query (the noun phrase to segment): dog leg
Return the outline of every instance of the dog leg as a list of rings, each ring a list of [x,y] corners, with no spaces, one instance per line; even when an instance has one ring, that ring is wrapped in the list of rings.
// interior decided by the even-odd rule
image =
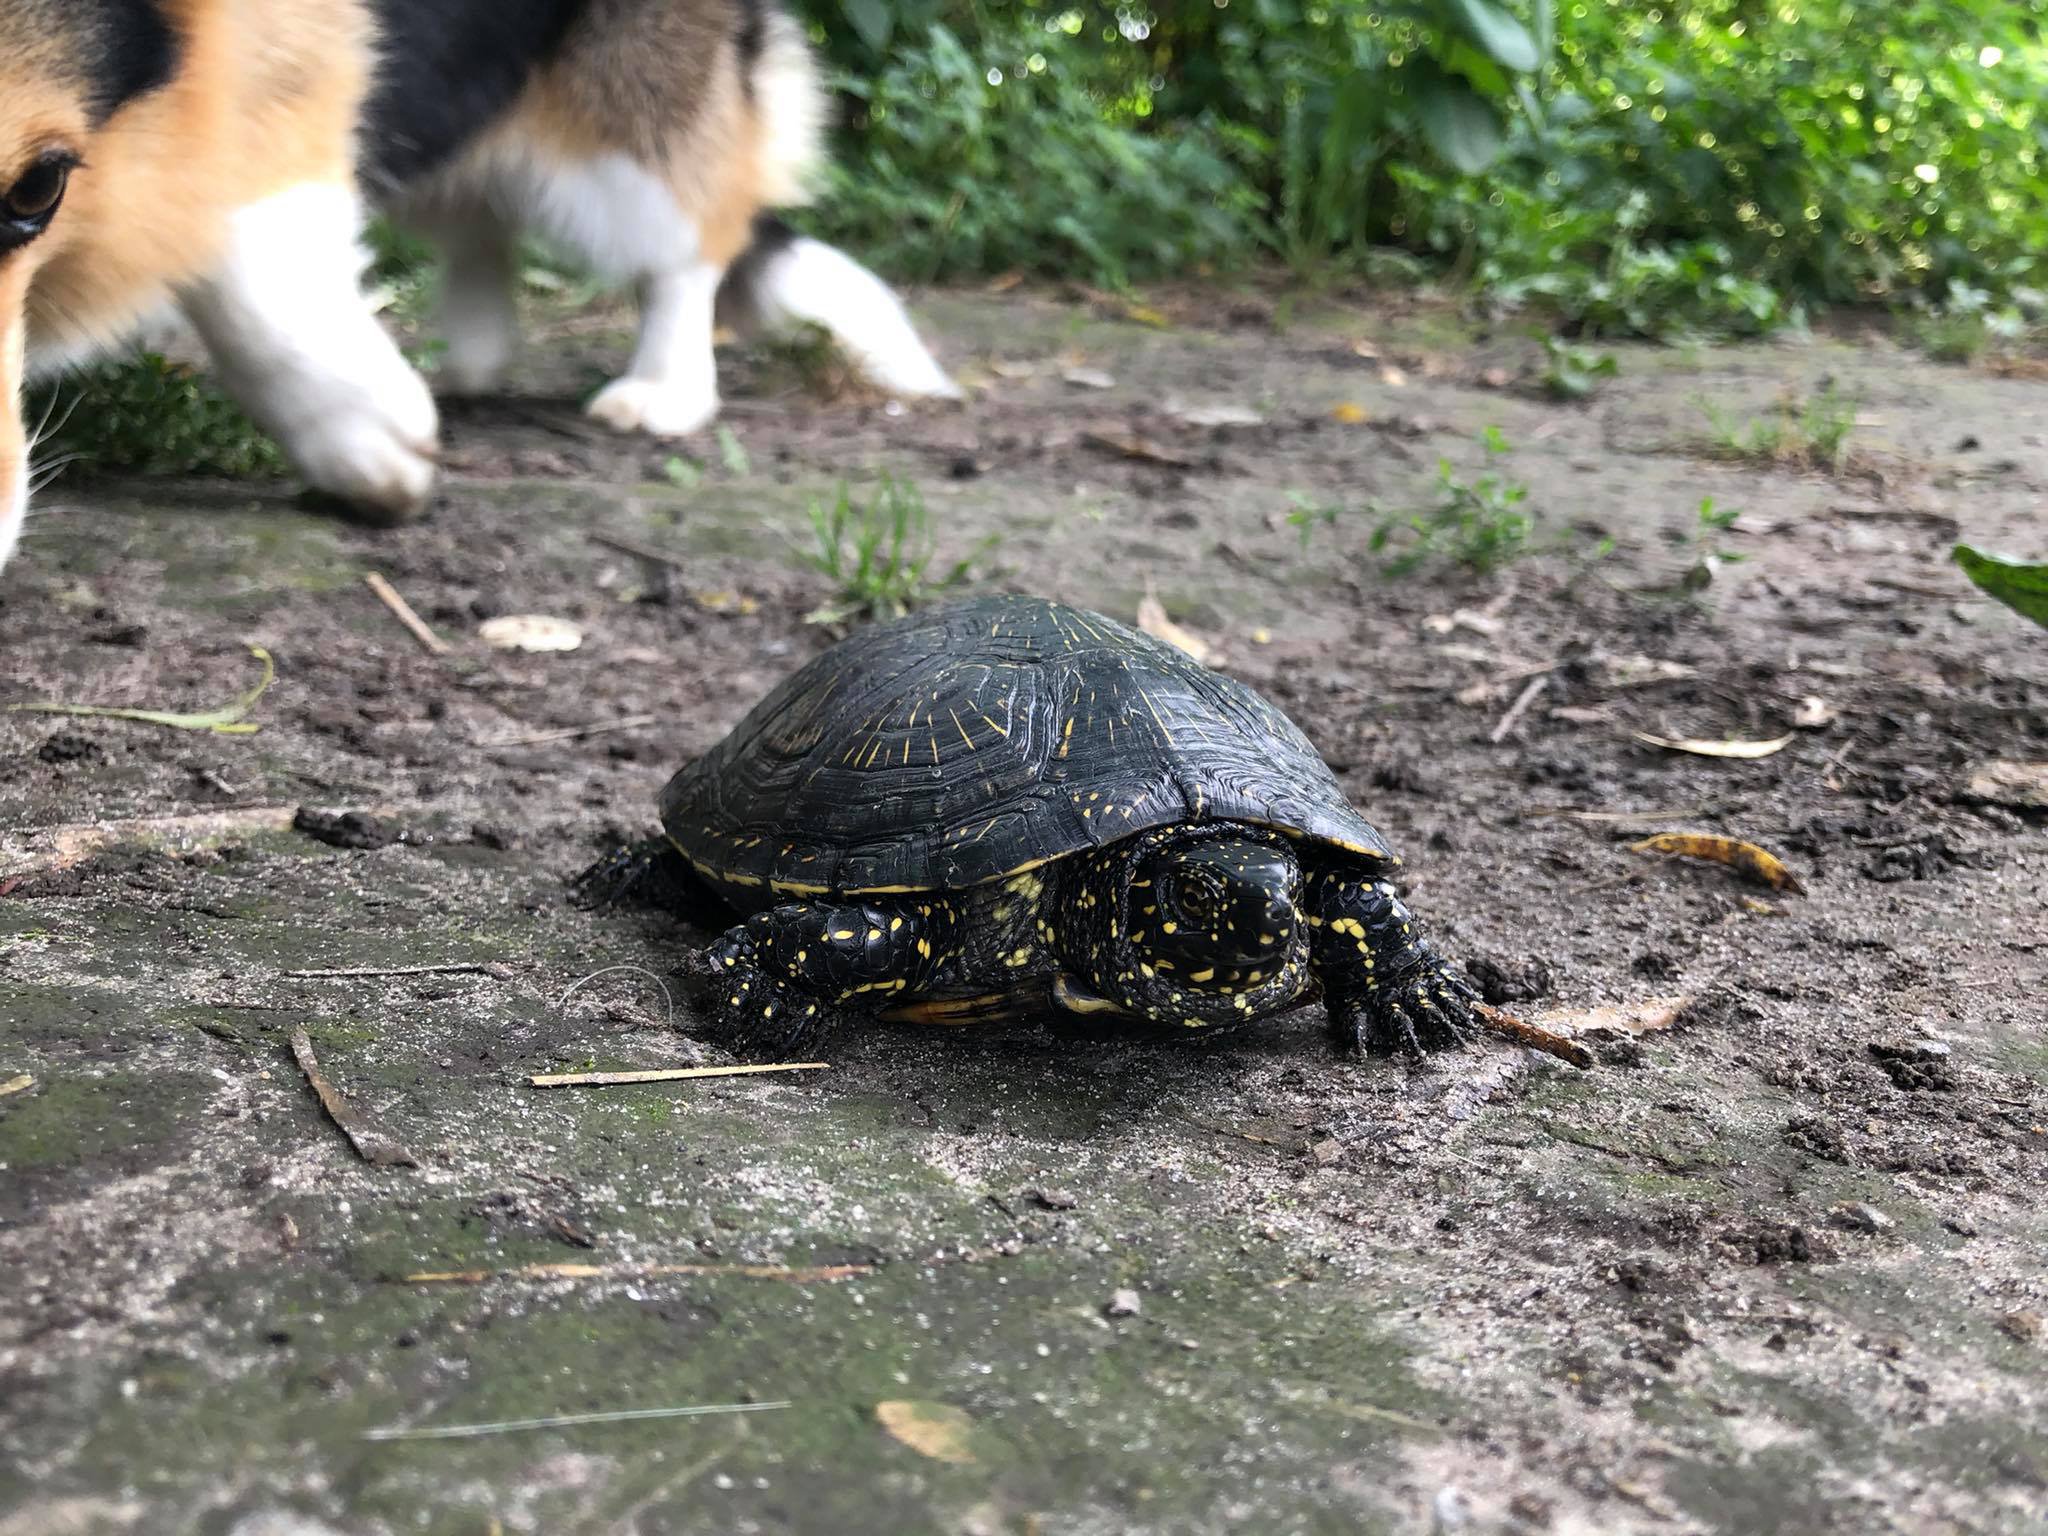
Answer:
[[[446,263],[439,319],[446,350],[436,377],[449,395],[485,394],[499,386],[517,348],[519,329],[515,302],[516,252],[513,234],[485,209],[473,208],[423,230],[442,250]]]
[[[619,431],[641,431],[664,437],[684,436],[705,426],[717,414],[719,403],[713,348],[713,310],[723,269],[698,259],[683,265],[643,276],[640,281],[640,333],[629,372],[600,391],[587,406],[588,415]]]
[[[360,205],[354,190],[341,184],[299,185],[238,210],[232,217],[226,251],[216,272],[180,295],[183,309],[206,341],[220,379],[259,425],[276,437],[310,485],[370,514],[396,521],[423,510],[433,481],[438,417],[429,391],[369,309],[361,293]]]

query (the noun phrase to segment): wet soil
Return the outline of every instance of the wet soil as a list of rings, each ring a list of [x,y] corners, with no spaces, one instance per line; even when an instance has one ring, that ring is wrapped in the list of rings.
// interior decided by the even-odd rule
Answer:
[[[275,1532],[2004,1531],[2040,1530],[2047,1504],[2048,830],[2022,794],[1969,788],[1983,762],[2048,760],[2048,638],[1978,596],[1944,560],[1950,541],[2041,552],[2048,424],[2037,379],[1927,364],[1870,335],[1731,350],[1620,348],[1621,377],[1588,403],[1554,404],[1521,385],[1537,345],[1411,298],[1296,305],[1284,326],[1258,295],[1172,294],[1136,315],[1057,295],[928,295],[920,313],[975,395],[966,408],[893,411],[760,355],[732,360],[726,436],[668,449],[586,427],[573,403],[624,349],[617,309],[550,315],[516,392],[449,410],[447,488],[426,524],[373,532],[299,508],[286,486],[193,482],[59,485],[0,585],[1,704],[53,700],[204,711],[254,682],[259,644],[278,670],[243,736],[29,713],[0,714],[0,1531]],[[1210,1041],[1077,1042],[1034,1027],[846,1030],[815,1042],[813,1075],[535,1091],[527,1073],[722,1060],[656,982],[703,935],[652,913],[577,911],[565,878],[648,818],[659,783],[831,634],[807,619],[832,593],[804,560],[810,500],[887,471],[918,484],[945,562],[983,550],[978,580],[1132,615],[1146,590],[1296,717],[1407,860],[1408,899],[1497,996],[1594,1044],[1588,1073],[1492,1043],[1417,1063],[1333,1058],[1313,1009]],[[1512,445],[1490,468],[1529,487],[1546,548],[1494,575],[1375,576],[1368,508],[1424,505],[1441,454],[1472,479],[1488,424]],[[1713,458],[1702,403],[1760,418],[1831,379],[1861,413],[1840,469]],[[1672,829],[1751,839],[1787,861],[1803,895],[1628,845]],[[412,1155],[413,1167],[363,1162],[307,1089],[288,1042],[301,1027],[333,1084]],[[761,1412],[392,1441],[369,1431],[735,1402]],[[583,626],[573,653],[491,651],[479,623],[528,612]],[[1750,760],[1672,752],[1633,735],[1790,741]],[[363,585],[376,571],[452,646],[430,655]],[[1743,556],[1691,593],[1680,580],[1710,550]],[[1741,520],[1702,535],[1703,496]]]

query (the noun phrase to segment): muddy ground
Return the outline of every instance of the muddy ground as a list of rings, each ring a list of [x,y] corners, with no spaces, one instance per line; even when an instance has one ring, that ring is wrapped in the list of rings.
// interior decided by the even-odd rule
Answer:
[[[975,396],[967,408],[892,412],[757,356],[728,366],[730,446],[706,439],[676,484],[663,449],[586,429],[573,403],[624,350],[616,309],[555,316],[517,394],[450,410],[447,490],[424,526],[366,531],[300,509],[282,484],[60,484],[0,589],[6,698],[205,710],[248,685],[263,645],[278,669],[244,736],[19,712],[0,719],[0,1532],[502,1532],[2039,1531],[2048,1515],[2043,1177],[2048,1177],[2048,832],[2021,792],[1970,783],[1987,760],[2048,760],[2048,639],[1974,593],[1943,559],[1951,540],[2043,551],[2048,385],[2019,372],[1933,366],[1872,335],[1728,350],[1620,348],[1621,377],[1588,404],[1556,404],[1521,386],[1537,345],[1407,298],[1274,306],[1256,294],[1167,294],[1133,315],[1071,295],[927,295],[920,314]],[[977,579],[1132,615],[1146,588],[1298,718],[1408,861],[1410,901],[1521,1010],[1586,1034],[1600,1059],[1589,1073],[1492,1043],[1418,1063],[1333,1059],[1313,1009],[1211,1042],[1076,1043],[1036,1029],[842,1031],[810,1048],[829,1072],[649,1087],[535,1091],[526,1073],[720,1060],[645,978],[607,965],[666,971],[700,935],[653,914],[576,911],[564,878],[646,818],[660,781],[829,636],[805,618],[831,593],[801,559],[811,498],[888,470],[923,490],[947,558],[997,539]],[[1555,546],[1483,580],[1432,570],[1391,585],[1372,575],[1368,503],[1420,505],[1441,452],[1470,479],[1491,423]],[[1712,459],[1701,401],[1757,418],[1833,379],[1861,412],[1841,469]],[[1804,895],[1627,847],[1673,828],[1753,838],[1788,861]],[[415,1154],[417,1167],[368,1166],[321,1111],[287,1045],[300,1025],[337,1086]],[[747,1401],[756,1413],[389,1441],[370,1431]],[[588,638],[568,655],[492,652],[477,625],[515,612],[572,618]],[[1631,734],[1792,740],[1770,757],[1722,760],[1644,745]],[[430,656],[363,586],[381,571],[453,647]],[[1700,593],[1665,591],[1711,547],[1743,555]],[[292,971],[463,964],[473,972],[310,979]],[[1302,539],[1286,515],[1301,502],[1349,508]],[[371,816],[308,835],[298,810]],[[1700,498],[1743,515],[1703,540]]]

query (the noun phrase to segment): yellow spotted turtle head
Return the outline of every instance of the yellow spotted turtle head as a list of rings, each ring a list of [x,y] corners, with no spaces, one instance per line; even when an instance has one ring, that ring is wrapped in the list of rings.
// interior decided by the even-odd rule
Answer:
[[[1137,878],[1148,881],[1162,922],[1147,940],[1166,956],[1192,961],[1208,960],[1247,966],[1273,962],[1292,946],[1302,883],[1301,869],[1289,849],[1260,840],[1222,838],[1190,842],[1169,842],[1143,861]]]
[[[1308,982],[1309,924],[1300,910],[1304,873],[1288,840],[1258,827],[1210,824],[1161,828],[1082,857],[1064,870],[1064,917],[1058,943],[1075,980],[1066,984],[1060,1000],[1088,1012],[1088,1004],[1191,1027],[1241,1021],[1283,1008],[1298,997]]]

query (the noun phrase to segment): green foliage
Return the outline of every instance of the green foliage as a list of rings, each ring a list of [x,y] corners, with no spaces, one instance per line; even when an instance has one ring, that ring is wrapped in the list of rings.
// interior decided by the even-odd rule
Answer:
[[[1592,333],[1766,332],[1814,305],[1944,294],[1960,283],[2002,304],[2048,286],[2048,65],[2037,9],[2005,0],[1911,0],[1875,13],[1865,0],[1604,0],[1514,0],[1247,0],[1147,9],[1142,0],[1052,8],[1017,0],[806,0],[855,108],[822,223],[896,269],[920,276],[1034,265],[1112,283],[1278,254],[1300,267],[1367,264],[1374,243],[1431,255],[1505,301],[1541,302]]]
[[[1667,0],[1662,5],[1574,5],[1545,83],[1543,114],[1515,118],[1503,167],[1483,184],[1420,172],[1404,178],[1421,222],[1412,233],[1439,249],[1476,251],[1476,274],[1487,287],[1548,298],[1603,330],[1768,329],[1803,303],[1856,301],[1945,288],[1960,279],[2002,294],[2048,276],[2048,160],[2042,141],[2048,62],[2027,7],[1985,0],[1911,0],[1877,14],[1856,0],[1810,0],[1766,9],[1750,0]]]
[[[1389,511],[1374,504],[1376,520],[1369,547],[1382,558],[1382,573],[1391,578],[1407,575],[1431,560],[1440,560],[1483,575],[1512,561],[1527,551],[1536,526],[1526,486],[1489,469],[1468,482],[1458,476],[1448,458],[1439,459],[1435,503],[1415,511]],[[1489,426],[1479,440],[1489,463],[1506,453],[1510,446],[1497,427]]]
[[[1987,292],[1961,283],[1951,283],[1946,303],[1914,319],[1908,333],[1926,355],[1939,362],[1972,363],[1995,342],[2013,342],[2025,337],[2027,327],[2016,305],[1992,309]]]
[[[1846,458],[1846,441],[1855,424],[1855,403],[1830,382],[1798,404],[1784,403],[1771,415],[1739,422],[1710,401],[1698,402],[1710,425],[1709,449],[1718,456],[1735,459],[1807,465],[1837,471]]]
[[[1291,509],[1286,515],[1285,521],[1297,530],[1304,550],[1308,549],[1316,529],[1324,527],[1334,527],[1342,512],[1341,504],[1333,502],[1320,502],[1301,493],[1290,493]]]
[[[938,593],[966,582],[978,560],[994,547],[994,538],[985,541],[966,557],[935,571],[936,543],[927,506],[913,484],[884,476],[868,499],[857,504],[843,482],[830,505],[815,499],[809,509],[816,544],[806,561],[834,583],[834,595],[809,616],[814,623],[837,623],[852,619],[898,618]]]
[[[1618,375],[1620,366],[1613,356],[1567,342],[1561,338],[1553,336],[1544,340],[1547,364],[1540,381],[1548,394],[1558,400],[1577,400],[1586,398],[1596,391],[1603,381]]]
[[[2048,562],[2028,562],[2001,555],[1981,552],[1968,545],[1958,544],[1953,550],[1953,558],[1979,588],[2037,624],[2048,628]]]
[[[853,103],[847,145],[817,223],[893,269],[919,276],[1037,266],[1114,283],[1210,264],[1238,264],[1266,249],[1302,265],[1374,238],[1386,165],[1401,157],[1476,174],[1501,152],[1518,86],[1550,49],[1550,0],[1536,0],[1534,29],[1494,0],[1244,1],[1235,7],[1078,4],[1066,9],[960,0],[808,0],[813,35],[842,69],[834,83]]]
[[[849,12],[870,19],[855,35],[895,38],[897,44],[866,69],[839,74],[833,83],[853,102],[854,147],[835,166],[811,223],[884,268],[922,279],[1016,268],[1047,269],[1113,283],[1190,268],[1217,254],[1244,253],[1256,243],[1255,194],[1245,186],[1214,135],[1203,130],[1139,132],[1134,125],[1145,105],[1133,96],[1132,57],[1106,56],[1079,25],[1018,8],[972,13],[977,32],[965,38],[935,19],[922,26],[878,27],[866,5]]]
[[[126,362],[109,364],[50,386],[40,400],[30,399],[24,413],[30,422],[46,417],[50,423],[38,456],[76,460],[92,471],[265,477],[285,472],[282,452],[255,428],[239,408],[196,373],[153,353]]]

